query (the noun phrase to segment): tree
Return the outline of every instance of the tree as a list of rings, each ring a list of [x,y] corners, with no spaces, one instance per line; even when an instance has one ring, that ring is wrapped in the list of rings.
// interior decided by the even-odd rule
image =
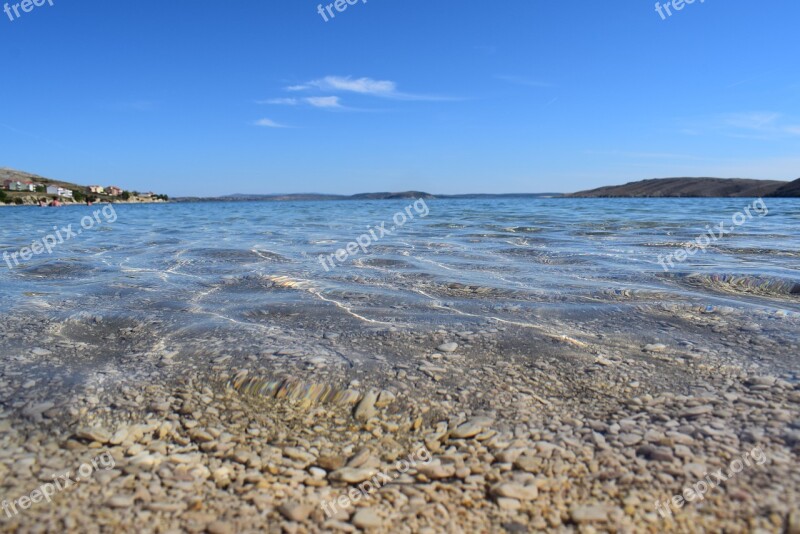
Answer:
[[[85,198],[84,194],[80,191],[75,190],[77,191],[73,191],[73,199],[77,202],[83,202],[84,198]]]
[[[40,193],[45,193],[46,191],[46,186],[42,185],[37,185],[35,188],[35,192]]]
[[[23,199],[19,197],[17,197],[14,199],[14,203],[17,205],[22,205],[23,203]]]
[[[7,195],[5,192],[5,191],[0,190],[0,202],[7,202]]]
[[[127,191],[123,191],[122,195],[121,193],[121,198],[126,201],[130,199],[131,195],[131,193]]]

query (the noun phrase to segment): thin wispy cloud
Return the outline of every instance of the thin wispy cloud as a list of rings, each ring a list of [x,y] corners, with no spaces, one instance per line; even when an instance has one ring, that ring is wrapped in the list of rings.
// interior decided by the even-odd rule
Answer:
[[[266,118],[262,118],[254,122],[255,126],[271,128],[286,128],[287,126],[278,123],[270,119]]]
[[[800,136],[800,124],[797,119],[786,118],[782,113],[770,111],[752,111],[723,114],[693,121],[680,131],[689,135],[698,135],[712,133],[720,134],[729,137],[749,139],[769,140],[789,137]]]
[[[320,108],[331,109],[344,109],[340,102],[340,98],[336,96],[325,96],[321,97],[309,97],[304,100],[314,107]]]
[[[722,116],[723,124],[730,129],[729,134],[736,137],[770,139],[779,137],[794,136],[800,135],[800,125],[792,121],[787,121],[780,112],[759,112],[737,113]]]
[[[330,75],[319,79],[309,81],[303,84],[289,86],[284,89],[288,91],[300,91],[317,90],[327,92],[354,93],[359,95],[370,96],[388,99],[418,101],[438,101],[459,100],[456,98],[447,96],[415,94],[399,91],[396,82],[388,80],[378,80],[367,77],[355,78],[348,76],[340,76]]]
[[[298,105],[298,99],[294,98],[272,98],[274,99],[260,100],[255,102],[259,104],[278,105]]]
[[[324,78],[312,81],[308,85],[314,86],[320,89],[337,91],[352,92],[377,96],[390,96],[397,93],[396,83],[388,80],[376,80],[365,77],[354,79],[349,77],[329,76],[324,77]]]

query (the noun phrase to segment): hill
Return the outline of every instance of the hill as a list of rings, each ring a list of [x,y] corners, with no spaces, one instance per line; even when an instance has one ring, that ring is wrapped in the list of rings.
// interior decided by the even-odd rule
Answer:
[[[769,196],[776,197],[800,197],[800,178],[783,186],[779,188]]]
[[[603,187],[571,194],[570,197],[595,198],[634,197],[648,198],[671,197],[758,197],[769,196],[788,184],[787,182],[766,180],[743,179],[701,178],[665,178],[661,179],[651,179],[629,183],[624,185]]]
[[[92,197],[101,202],[110,202],[147,203],[167,200],[165,194],[151,197],[146,194],[136,194],[132,192],[125,191],[122,196],[116,196],[100,193],[90,193],[87,186],[65,181],[53,179],[22,171],[6,168],[0,168],[0,204],[21,203],[25,205],[37,204],[39,199],[55,199],[56,195],[44,192],[16,191],[3,190],[3,182],[8,180],[60,187],[78,193],[75,200],[67,197],[59,197],[60,201],[66,203],[81,202],[85,196]]]

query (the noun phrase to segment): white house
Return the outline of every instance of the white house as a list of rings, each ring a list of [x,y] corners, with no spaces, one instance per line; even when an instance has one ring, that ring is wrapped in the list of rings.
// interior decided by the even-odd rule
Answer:
[[[18,181],[6,180],[4,184],[5,189],[12,191],[22,191],[35,192],[35,185],[29,182],[22,182]]]
[[[47,194],[60,196],[70,198],[72,198],[73,194],[72,190],[66,189],[61,187],[49,185],[46,190]]]

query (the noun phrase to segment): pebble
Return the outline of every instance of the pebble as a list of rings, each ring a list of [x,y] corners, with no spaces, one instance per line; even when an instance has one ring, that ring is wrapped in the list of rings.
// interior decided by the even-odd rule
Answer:
[[[365,422],[375,416],[378,412],[375,407],[375,404],[378,398],[378,393],[371,389],[363,398],[358,405],[355,411],[355,417],[358,421]]]
[[[101,428],[84,428],[78,430],[75,434],[77,438],[89,441],[99,442],[97,443],[105,444],[109,442],[111,438],[110,434],[105,430]]]
[[[456,439],[469,438],[473,437],[479,434],[493,423],[494,419],[487,417],[476,417],[460,425],[451,432],[451,437]]]
[[[134,497],[131,495],[116,495],[107,500],[107,505],[114,508],[126,508],[131,507],[134,503]]]
[[[496,485],[491,490],[491,494],[496,497],[505,497],[515,499],[522,501],[535,500],[538,496],[538,490],[536,486],[525,486],[515,483],[508,482]]]
[[[375,510],[371,508],[362,508],[355,513],[352,519],[353,525],[362,529],[367,529],[378,528],[382,526],[383,520],[380,518]]]
[[[451,353],[456,351],[458,347],[458,344],[454,342],[447,342],[438,346],[436,350],[447,353]]]
[[[427,464],[417,465],[417,472],[432,480],[436,480],[450,478],[454,476],[456,471],[455,465],[451,464],[442,465],[438,460]]]
[[[521,504],[519,500],[512,498],[502,497],[498,497],[496,500],[497,504],[500,509],[513,511],[521,509]]]
[[[714,408],[710,405],[706,404],[704,405],[696,406],[685,410],[680,413],[678,417],[692,418],[696,417],[713,412]]]
[[[313,507],[304,504],[296,503],[286,503],[278,507],[279,512],[287,519],[291,521],[304,522],[310,516],[313,511]]]
[[[619,435],[618,439],[626,446],[631,446],[640,443],[642,440],[642,436],[637,434],[629,433],[624,433]]]
[[[350,484],[362,482],[371,478],[376,472],[374,469],[366,468],[363,469],[347,467],[342,468],[328,474],[328,479],[332,481],[350,483]]]
[[[608,510],[602,506],[575,506],[570,509],[570,517],[574,523],[582,524],[583,523],[604,522],[608,520]]]
[[[233,534],[236,532],[234,526],[229,523],[217,520],[207,524],[206,531],[210,534]]]

